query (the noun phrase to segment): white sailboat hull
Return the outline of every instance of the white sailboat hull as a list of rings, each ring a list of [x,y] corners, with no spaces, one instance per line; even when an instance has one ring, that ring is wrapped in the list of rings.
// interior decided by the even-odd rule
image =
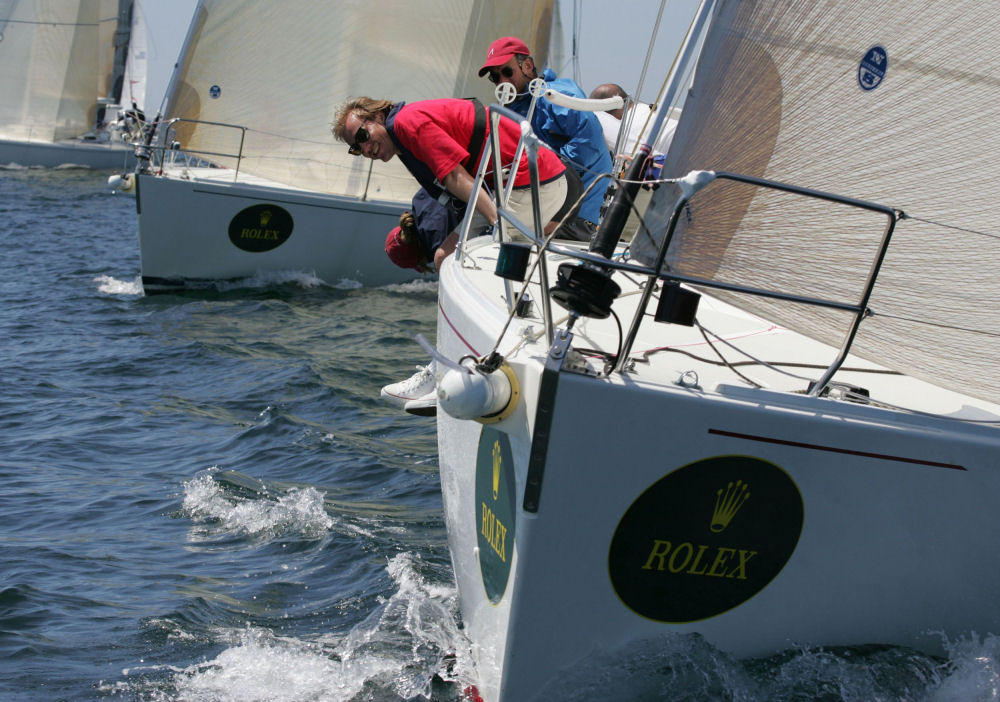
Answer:
[[[1000,434],[993,428],[847,402],[740,385],[733,374],[689,355],[652,356],[632,373],[602,377],[563,370],[544,376],[548,343],[522,341],[523,329],[541,330],[539,319],[516,320],[500,349],[519,380],[520,399],[512,416],[489,425],[437,414],[441,477],[451,551],[466,625],[485,700],[530,700],[579,673],[588,656],[612,653],[634,642],[697,634],[716,647],[743,658],[803,645],[896,644],[940,653],[943,635],[1000,632],[1000,561],[990,556],[1000,524],[994,498],[1000,491]],[[481,270],[446,263],[440,285],[438,348],[449,358],[488,353],[506,320],[499,279],[490,273],[496,250],[472,246]],[[816,353],[822,346],[705,298],[698,316],[705,326],[732,338],[752,339],[760,353]],[[902,376],[855,374],[876,394],[968,411],[964,401]],[[650,349],[669,344],[708,359],[711,353],[690,328],[648,324],[659,339],[639,337]],[[614,350],[614,322],[581,320],[573,346]],[[983,417],[997,417],[996,408],[982,405]]]
[[[104,142],[89,142],[81,139],[58,142],[24,141],[0,139],[0,165],[36,166],[52,168],[60,166],[82,166],[88,168],[106,170],[135,168],[134,148],[126,143]]]
[[[384,253],[384,236],[397,223],[404,206],[397,203],[365,201],[308,191],[237,182],[213,182],[209,179],[168,177],[138,174],[137,200],[142,278],[146,293],[162,292],[275,272],[308,272],[332,285],[346,279],[369,287],[404,282],[420,276],[414,271],[396,267]],[[204,169],[218,173],[222,169]]]

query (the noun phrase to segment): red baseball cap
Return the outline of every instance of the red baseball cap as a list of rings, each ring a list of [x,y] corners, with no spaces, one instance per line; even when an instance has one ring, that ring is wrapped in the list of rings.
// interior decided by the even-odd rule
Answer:
[[[420,271],[420,251],[418,245],[410,244],[406,244],[400,235],[401,228],[397,225],[388,233],[385,244],[385,251],[394,264],[403,268],[412,268]]]
[[[481,77],[485,75],[490,68],[502,65],[507,62],[517,54],[530,55],[530,51],[525,43],[516,37],[501,37],[493,42],[488,49],[486,56],[486,60],[478,74]]]

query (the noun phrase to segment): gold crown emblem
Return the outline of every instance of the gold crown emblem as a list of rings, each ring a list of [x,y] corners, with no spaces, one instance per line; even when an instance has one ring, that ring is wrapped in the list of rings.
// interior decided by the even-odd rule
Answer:
[[[272,217],[272,213],[266,210],[260,213],[260,223],[262,227],[266,227]]]
[[[495,441],[492,453],[493,460],[492,483],[492,493],[494,501],[498,500],[500,478],[501,458],[501,451],[499,441]]]
[[[719,533],[726,529],[731,520],[750,496],[749,486],[739,480],[735,483],[729,482],[726,488],[718,490],[713,514],[710,526],[710,530],[714,533]]]

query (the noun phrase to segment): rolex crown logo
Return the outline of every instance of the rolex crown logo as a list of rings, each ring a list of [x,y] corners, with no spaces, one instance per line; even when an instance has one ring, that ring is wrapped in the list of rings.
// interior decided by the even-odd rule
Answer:
[[[260,215],[260,224],[263,228],[267,226],[272,216],[271,212],[265,209]]]
[[[493,461],[492,480],[492,495],[495,502],[499,498],[499,489],[501,461],[501,451],[499,441],[494,442],[492,454]]]
[[[726,529],[731,520],[750,496],[749,486],[738,480],[734,483],[729,482],[726,488],[718,490],[715,506],[710,526],[710,530],[714,533],[719,533]]]

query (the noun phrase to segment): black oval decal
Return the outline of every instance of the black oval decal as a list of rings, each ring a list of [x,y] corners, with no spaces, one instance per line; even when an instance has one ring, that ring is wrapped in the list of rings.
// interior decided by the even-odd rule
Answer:
[[[293,220],[289,212],[281,207],[271,204],[258,204],[244,209],[235,215],[230,223],[228,232],[231,242],[242,250],[250,252],[263,252],[271,250],[281,245],[290,237],[293,227]]]
[[[620,520],[609,549],[609,570],[613,587],[624,603],[636,613],[654,620],[676,623],[690,622],[718,615],[748,600],[771,582],[791,557],[801,533],[804,507],[797,486],[781,468],[757,458],[744,456],[721,456],[695,462],[665,475],[639,496]]]
[[[485,590],[489,601],[495,605],[501,600],[505,591],[510,573],[516,527],[515,478],[513,459],[509,436],[490,427],[484,427],[479,442],[476,465],[476,517],[478,532],[479,561]]]

